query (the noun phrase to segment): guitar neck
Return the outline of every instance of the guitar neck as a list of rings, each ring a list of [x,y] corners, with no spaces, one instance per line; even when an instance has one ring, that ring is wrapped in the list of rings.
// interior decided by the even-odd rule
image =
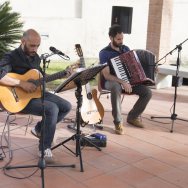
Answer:
[[[51,75],[45,76],[45,80],[44,81],[44,77],[43,77],[39,79],[34,81],[34,82],[37,86],[42,85],[43,81],[47,82],[45,83],[49,82],[62,78],[66,76],[67,73],[64,69],[64,71],[62,71],[55,73]]]
[[[84,57],[82,57],[84,56],[80,57],[80,68],[85,68],[86,67]]]

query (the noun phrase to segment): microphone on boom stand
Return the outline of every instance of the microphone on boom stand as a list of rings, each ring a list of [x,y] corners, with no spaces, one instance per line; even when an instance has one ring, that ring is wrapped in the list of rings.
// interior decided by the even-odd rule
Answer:
[[[61,51],[52,46],[49,48],[50,50],[51,51],[55,54],[59,55],[60,57],[64,58],[64,57],[69,60],[71,58],[69,56],[65,54]]]

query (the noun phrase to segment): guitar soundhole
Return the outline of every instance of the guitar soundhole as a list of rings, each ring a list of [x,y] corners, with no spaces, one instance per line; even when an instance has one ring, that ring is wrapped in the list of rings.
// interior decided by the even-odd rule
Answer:
[[[87,97],[90,101],[92,99],[92,95],[89,91],[89,93],[87,93]]]

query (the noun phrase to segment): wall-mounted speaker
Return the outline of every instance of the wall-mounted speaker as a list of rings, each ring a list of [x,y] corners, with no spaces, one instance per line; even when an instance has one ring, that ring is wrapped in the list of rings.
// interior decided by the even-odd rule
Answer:
[[[113,6],[112,9],[111,25],[115,24],[119,24],[122,28],[123,29],[123,33],[131,34],[129,33],[131,33],[132,23],[132,18],[133,8],[131,7],[114,6]]]

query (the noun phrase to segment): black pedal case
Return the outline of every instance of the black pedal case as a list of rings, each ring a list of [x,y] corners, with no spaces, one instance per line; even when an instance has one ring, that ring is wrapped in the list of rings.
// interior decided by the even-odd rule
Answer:
[[[101,147],[106,147],[107,143],[107,140],[106,139],[102,140],[99,139],[91,136],[87,137],[85,137],[80,139],[80,144],[81,146],[96,147],[94,146]]]

